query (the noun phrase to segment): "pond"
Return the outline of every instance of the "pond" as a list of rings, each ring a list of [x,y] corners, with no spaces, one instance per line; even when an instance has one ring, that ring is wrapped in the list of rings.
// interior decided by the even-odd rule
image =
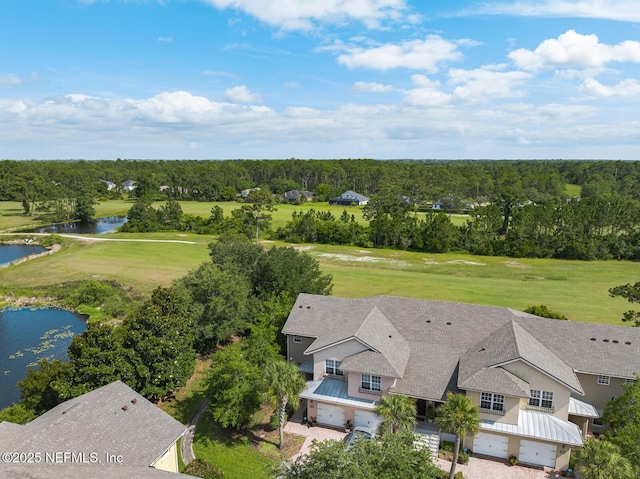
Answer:
[[[20,401],[20,394],[16,387],[17,382],[25,377],[28,368],[34,366],[39,359],[59,359],[64,361],[68,360],[66,353],[73,336],[81,333],[86,330],[85,318],[81,315],[65,310],[55,309],[31,309],[24,308],[0,310],[0,409]]]
[[[8,265],[12,262],[24,257],[45,252],[46,248],[36,245],[22,245],[2,244],[0,247],[0,266],[4,266]]]
[[[32,229],[25,232],[41,233],[64,234],[101,234],[113,232],[119,227],[123,225],[127,220],[127,216],[111,216],[97,219],[95,223],[85,225],[73,222],[69,223],[54,225]]]

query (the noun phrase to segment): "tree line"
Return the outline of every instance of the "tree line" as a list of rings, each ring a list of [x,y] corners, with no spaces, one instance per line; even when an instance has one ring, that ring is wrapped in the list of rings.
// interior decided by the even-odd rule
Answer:
[[[349,189],[368,196],[390,194],[405,195],[418,201],[436,201],[448,196],[458,201],[540,201],[566,196],[565,183],[582,186],[582,198],[608,194],[640,200],[640,162],[616,161],[435,161],[379,161],[367,159],[349,160],[232,160],[218,161],[174,160],[147,161],[118,159],[98,161],[0,161],[0,200],[23,201],[30,214],[39,209],[56,207],[55,202],[81,197],[99,198],[115,197],[124,193],[122,183],[128,180],[136,181],[136,187],[131,193],[137,197],[151,196],[166,199],[205,201],[231,201],[239,191],[257,186],[276,195],[294,189],[313,191],[322,202]]]

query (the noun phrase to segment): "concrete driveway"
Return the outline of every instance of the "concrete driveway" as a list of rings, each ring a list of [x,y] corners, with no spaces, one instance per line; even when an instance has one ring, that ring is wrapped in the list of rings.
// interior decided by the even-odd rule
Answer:
[[[455,471],[462,471],[465,479],[484,479],[493,478],[524,479],[541,479],[560,478],[560,472],[545,468],[544,470],[520,465],[512,466],[505,461],[499,460],[494,460],[482,457],[470,457],[469,463],[465,465],[458,465]],[[445,471],[449,471],[451,466],[451,462],[441,459],[435,459],[436,464]]]
[[[324,441],[331,439],[341,441],[348,434],[343,431],[340,431],[323,427],[307,427],[306,425],[302,425],[299,421],[290,421],[285,424],[285,432],[305,437],[304,443],[298,453],[292,456],[291,460],[295,460],[299,457],[308,453],[310,449],[313,440]]]

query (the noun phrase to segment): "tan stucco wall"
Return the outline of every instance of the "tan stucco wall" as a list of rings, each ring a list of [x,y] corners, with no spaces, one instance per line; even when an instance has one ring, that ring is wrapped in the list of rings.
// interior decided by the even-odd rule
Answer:
[[[568,420],[568,412],[569,400],[571,393],[570,389],[553,379],[540,372],[522,361],[515,361],[502,367],[527,382],[528,382],[531,390],[537,390],[553,392],[553,396],[554,416],[566,421]]]
[[[493,421],[512,424],[518,424],[518,419],[519,411],[521,403],[519,398],[505,396],[505,415],[500,415],[487,413],[480,411],[480,419],[483,420]],[[481,393],[474,391],[467,391],[467,396],[470,397],[474,404],[480,407]]]
[[[177,473],[179,472],[178,460],[177,455],[177,443],[174,443],[165,453],[165,454],[158,459],[152,466],[152,467],[170,472]]]
[[[625,379],[620,378],[610,377],[610,383],[608,386],[596,384],[598,376],[589,374],[577,373],[577,376],[580,381],[586,395],[580,399],[592,405],[597,409],[604,409],[609,401],[614,397],[621,396],[624,392],[623,384]],[[597,432],[601,432],[604,427],[595,425],[590,420],[590,430]]]
[[[357,373],[345,373],[348,377],[348,394],[351,396],[376,401],[380,400],[381,395],[386,394],[391,387],[395,384],[395,379],[389,378],[381,377],[381,393],[371,393],[360,391],[361,379],[361,374]]]
[[[302,343],[294,343],[292,334],[287,336],[288,348],[289,360],[297,364],[298,365],[306,361],[311,359],[311,356],[305,356],[304,352],[315,340],[315,338],[302,337]]]
[[[313,355],[314,361],[314,380],[318,380],[323,378],[325,374],[325,360],[329,359],[341,361],[346,357],[366,350],[368,349],[360,342],[352,339],[343,343],[333,346],[327,348],[317,352]]]

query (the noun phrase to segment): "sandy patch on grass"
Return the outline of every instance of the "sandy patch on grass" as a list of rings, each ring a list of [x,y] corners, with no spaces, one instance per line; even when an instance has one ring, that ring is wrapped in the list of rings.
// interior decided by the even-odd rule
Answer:
[[[506,262],[501,262],[506,265],[504,266],[515,268],[520,268],[524,269],[525,268],[529,268],[529,266],[523,264],[516,261],[504,261]]]
[[[487,265],[484,263],[471,261],[465,260],[452,260],[447,262],[447,264],[454,264],[467,265],[471,265],[476,266],[474,265],[482,266]]]
[[[354,250],[354,253],[366,255],[370,255],[371,253],[370,251],[364,250]]]
[[[376,257],[366,256],[364,257],[342,254],[322,253],[317,256],[340,261],[364,262],[369,263],[384,263],[392,265],[401,266],[408,266],[408,262]]]
[[[426,258],[425,260],[424,258],[424,264],[433,265],[441,264],[439,262],[435,260],[430,258]]]
[[[293,246],[294,249],[301,251],[305,251],[310,250],[316,248],[313,246],[310,245],[306,246]]]

